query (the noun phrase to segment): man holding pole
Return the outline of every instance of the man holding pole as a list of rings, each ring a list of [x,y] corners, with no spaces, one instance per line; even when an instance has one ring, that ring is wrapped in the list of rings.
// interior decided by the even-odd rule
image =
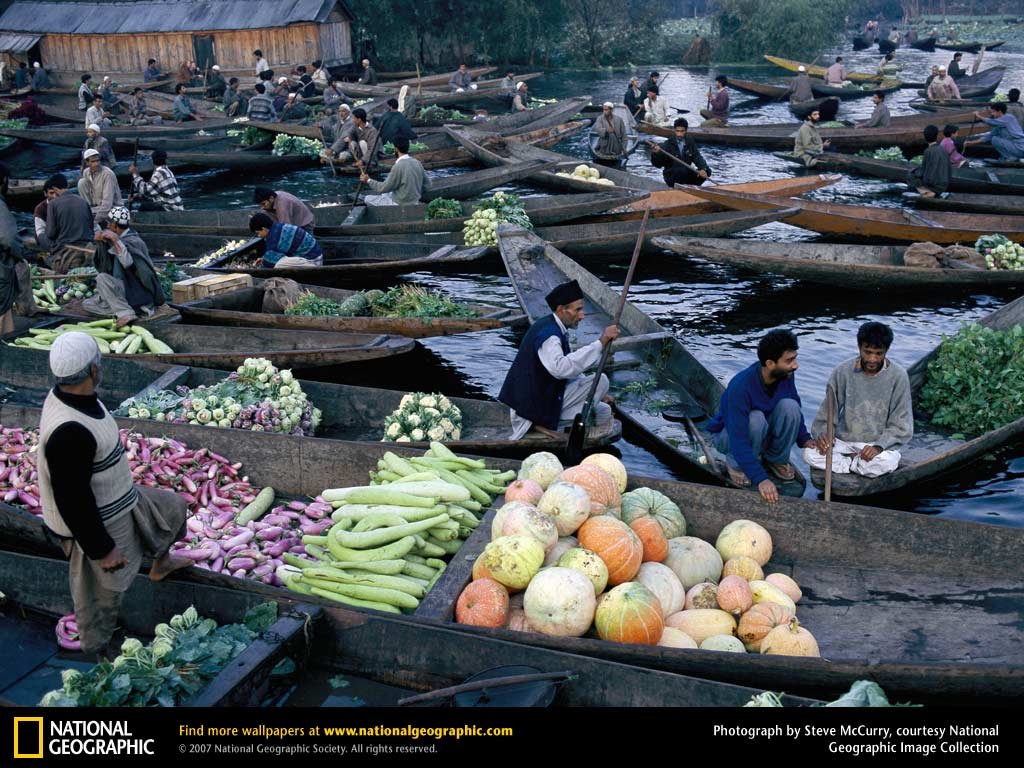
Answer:
[[[674,138],[667,139],[660,145],[652,145],[651,161],[654,166],[662,168],[664,181],[671,189],[677,184],[701,185],[710,177],[711,173],[694,140],[687,136],[688,121],[681,117],[674,121]]]

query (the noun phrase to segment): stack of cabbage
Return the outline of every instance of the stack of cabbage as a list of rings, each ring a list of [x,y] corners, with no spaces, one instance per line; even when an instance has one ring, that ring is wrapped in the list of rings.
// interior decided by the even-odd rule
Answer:
[[[1011,241],[1003,235],[990,235],[979,238],[976,242],[975,248],[984,256],[986,265],[989,270],[1024,270],[1024,246]]]
[[[560,172],[556,174],[557,176],[585,181],[606,186],[614,186],[614,182],[609,179],[602,178],[598,169],[590,167],[585,164],[581,164],[576,167],[572,173]]]
[[[199,268],[204,267],[226,254],[239,248],[247,242],[246,240],[233,240],[227,242],[221,247],[197,259],[193,266]]]
[[[522,206],[518,196],[499,191],[494,196],[477,204],[472,215],[466,222],[463,229],[465,244],[469,246],[482,245],[492,246],[497,244],[497,229],[502,222],[532,230],[532,224]]]
[[[278,371],[267,359],[251,358],[219,384],[191,389],[181,386],[174,392],[164,390],[139,398],[131,398],[123,402],[114,415],[169,422],[310,436],[314,434],[321,420],[321,411],[313,406],[289,370]]]
[[[304,155],[311,158],[319,157],[324,148],[323,143],[318,140],[313,140],[302,137],[283,134],[278,134],[274,141],[272,155],[281,156],[292,154]]]
[[[416,392],[404,395],[397,409],[384,419],[384,437],[381,441],[410,442],[459,440],[461,436],[462,416],[460,409],[442,394]]]

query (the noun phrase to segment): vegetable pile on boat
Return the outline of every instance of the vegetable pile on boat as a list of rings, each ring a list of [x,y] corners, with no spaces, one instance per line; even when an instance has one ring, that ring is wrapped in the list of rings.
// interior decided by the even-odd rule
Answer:
[[[605,641],[743,653],[820,656],[815,638],[795,620],[801,591],[795,581],[783,573],[765,574],[763,569],[773,553],[770,533],[753,520],[735,520],[724,527],[713,544],[686,534],[686,520],[677,504],[657,490],[642,487],[625,493],[628,475],[620,460],[608,454],[589,455],[581,465],[565,469],[555,455],[545,452],[528,456],[491,523],[492,539],[473,566],[472,579],[458,599],[455,615],[458,623],[559,636],[581,636],[593,629]]]
[[[432,104],[420,109],[416,115],[416,118],[423,121],[437,122],[466,121],[467,115],[460,111],[447,109],[436,104]]]
[[[521,203],[520,198],[516,195],[498,191],[493,196],[478,203],[463,228],[464,241],[467,246],[486,245],[492,246],[497,244],[497,229],[502,222],[532,230],[532,224]]]
[[[585,181],[606,186],[614,186],[614,182],[609,179],[602,178],[598,169],[588,166],[585,164],[580,164],[574,169],[572,173],[562,172],[557,172],[557,176]]]
[[[130,325],[117,329],[115,319],[109,319],[71,324],[64,324],[54,328],[30,328],[27,335],[18,338],[9,345],[48,351],[58,336],[68,332],[83,332],[93,337],[103,354],[131,355],[136,354],[173,354],[174,350],[143,327]]]
[[[408,442],[459,440],[461,436],[462,418],[461,410],[442,394],[415,392],[404,395],[398,408],[384,419],[384,436],[381,441]]]
[[[1024,246],[1013,242],[1001,234],[982,236],[976,241],[975,249],[984,256],[986,267],[991,270],[1024,270]]]
[[[317,158],[324,149],[323,143],[318,140],[313,140],[298,136],[292,136],[284,134],[278,134],[274,140],[272,154],[276,156],[295,155],[303,155],[312,158]]]
[[[373,290],[358,292],[340,302],[318,296],[310,291],[304,292],[296,302],[286,308],[284,314],[295,316],[325,316],[348,317],[364,316],[431,319],[436,318],[466,318],[478,316],[476,310],[456,302],[442,293],[413,285],[398,285],[385,291]]]
[[[303,536],[307,558],[284,555],[286,565],[277,569],[276,576],[288,588],[302,594],[318,596],[348,605],[395,613],[414,611],[447,566],[441,558],[455,554],[479,523],[479,517],[488,509],[493,495],[499,495],[515,472],[500,473],[486,468],[485,462],[459,457],[439,443],[433,443],[424,456],[407,459],[386,452],[369,486],[324,490],[320,497],[334,507],[331,527],[320,535]],[[310,555],[320,562],[309,562]]]
[[[210,264],[222,256],[243,246],[248,241],[244,240],[233,240],[227,242],[219,248],[198,258],[193,265],[194,267],[201,268]]]
[[[427,145],[421,142],[414,142],[409,143],[409,153],[413,153],[423,151],[428,149]],[[382,150],[385,155],[395,155],[396,151],[393,143],[389,142],[383,145]]]
[[[464,212],[461,202],[457,200],[445,198],[435,198],[428,203],[426,211],[426,220],[444,219],[453,218],[461,218]]]
[[[241,133],[241,138],[240,143],[244,146],[249,146],[261,144],[270,141],[274,138],[274,134],[252,125],[246,127]]]
[[[193,388],[178,386],[175,392],[164,390],[124,401],[115,412],[115,416],[179,423],[291,434],[299,436],[312,436],[321,422],[321,411],[313,406],[290,370],[279,370],[268,359],[250,358],[218,384]]]
[[[32,279],[32,291],[35,302],[39,307],[51,312],[58,312],[63,305],[76,299],[80,300],[91,297],[94,293],[92,280],[78,280],[69,278],[61,280]],[[96,275],[96,269],[89,267],[71,269],[68,274],[77,275]],[[32,267],[33,278],[41,274],[36,267]]]
[[[193,606],[155,628],[155,638],[147,644],[135,638],[128,638],[121,644],[121,654],[111,661],[104,660],[83,672],[76,669],[64,669],[61,675],[63,686],[44,695],[39,705],[45,707],[172,706],[183,703],[202,688],[277,620],[277,603],[264,603],[249,610],[242,623],[219,626],[213,619],[201,617]]]

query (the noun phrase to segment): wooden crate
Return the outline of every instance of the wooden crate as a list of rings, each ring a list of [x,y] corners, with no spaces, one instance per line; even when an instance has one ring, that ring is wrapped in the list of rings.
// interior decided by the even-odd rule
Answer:
[[[245,274],[228,274],[226,275],[203,275],[191,278],[174,283],[172,287],[172,301],[176,304],[199,300],[237,290],[252,287],[253,279],[251,275]]]

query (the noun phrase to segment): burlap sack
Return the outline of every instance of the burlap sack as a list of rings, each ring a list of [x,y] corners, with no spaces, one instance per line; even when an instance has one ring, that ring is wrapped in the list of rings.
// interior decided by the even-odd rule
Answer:
[[[958,261],[977,268],[986,269],[985,259],[976,249],[965,246],[957,245],[945,247],[944,252],[946,261]]]
[[[929,242],[923,243],[915,243],[907,247],[903,257],[905,267],[941,268],[941,261],[944,257],[945,253],[942,247],[936,244]]]
[[[268,278],[264,284],[264,292],[262,309],[263,313],[278,314],[283,314],[285,309],[293,304],[301,298],[303,291],[299,283],[288,278]]]

